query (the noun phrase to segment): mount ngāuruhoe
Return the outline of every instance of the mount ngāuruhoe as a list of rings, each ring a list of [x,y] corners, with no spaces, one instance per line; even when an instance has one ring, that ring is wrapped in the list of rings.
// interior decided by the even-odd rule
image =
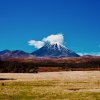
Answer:
[[[56,58],[69,57],[79,57],[79,55],[65,47],[61,45],[56,43],[57,44],[47,44],[45,45],[41,48],[31,53],[33,55],[37,57],[43,57]]]

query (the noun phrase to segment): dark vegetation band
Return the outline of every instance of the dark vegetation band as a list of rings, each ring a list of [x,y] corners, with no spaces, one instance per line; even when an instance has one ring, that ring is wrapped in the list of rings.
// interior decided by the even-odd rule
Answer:
[[[29,62],[13,61],[0,61],[0,72],[3,73],[9,73],[7,72],[14,73],[37,73],[41,71],[40,69],[42,69],[44,66],[46,70],[47,69],[48,69],[49,72],[50,67],[53,68],[54,68],[53,72],[55,69],[55,67],[58,67],[59,71],[61,70],[61,71],[65,70],[63,71],[71,71],[71,70],[73,71],[84,70],[82,71],[87,70],[100,70],[100,59],[96,60],[98,59],[93,59],[91,60],[81,61],[75,60],[77,61],[66,61],[68,60],[63,61],[61,60],[57,61],[47,60],[49,61],[45,60],[34,62]],[[45,70],[41,70],[43,71],[45,71]]]

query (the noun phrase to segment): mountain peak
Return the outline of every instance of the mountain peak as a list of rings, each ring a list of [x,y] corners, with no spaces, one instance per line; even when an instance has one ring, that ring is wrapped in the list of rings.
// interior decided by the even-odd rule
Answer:
[[[51,49],[55,50],[59,50],[59,51],[63,49],[67,49],[66,50],[68,49],[66,47],[62,45],[57,43],[52,43],[54,44],[48,44],[44,45],[44,47],[50,49],[51,51]]]

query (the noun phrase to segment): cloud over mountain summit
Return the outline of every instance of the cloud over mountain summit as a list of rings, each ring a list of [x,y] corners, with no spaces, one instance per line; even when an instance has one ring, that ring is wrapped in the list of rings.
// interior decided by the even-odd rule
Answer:
[[[57,33],[59,34],[53,34],[43,38],[41,41],[32,40],[28,41],[28,44],[35,47],[36,48],[40,48],[46,44],[47,42],[51,44],[58,44],[63,45],[64,39],[64,37],[62,33]]]

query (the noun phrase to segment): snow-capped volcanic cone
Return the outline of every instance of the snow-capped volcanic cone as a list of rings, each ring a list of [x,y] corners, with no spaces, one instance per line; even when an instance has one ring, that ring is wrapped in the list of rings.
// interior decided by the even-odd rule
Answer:
[[[37,50],[33,52],[32,51],[32,55],[36,56],[37,57],[44,57],[55,58],[68,57],[79,57],[79,55],[72,51],[60,44],[54,43],[56,44],[52,44],[48,43],[49,44],[45,44],[44,46]]]

